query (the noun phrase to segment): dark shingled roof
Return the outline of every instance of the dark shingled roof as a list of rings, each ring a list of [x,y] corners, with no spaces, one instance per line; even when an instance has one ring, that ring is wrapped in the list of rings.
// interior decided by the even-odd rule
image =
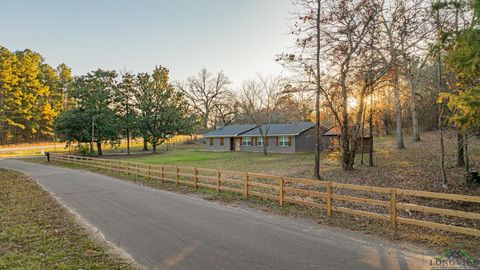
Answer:
[[[243,125],[230,125],[219,128],[215,130],[204,135],[204,137],[234,137],[242,133],[250,130],[256,127],[256,125],[250,124],[247,124]]]
[[[270,124],[270,127],[268,131],[268,135],[274,136],[285,135],[294,135],[294,136],[298,135],[304,131],[316,126],[312,123],[308,122],[291,122],[293,123],[281,124]],[[260,136],[260,131],[258,127],[241,134],[241,136]],[[262,129],[264,133],[266,131],[267,125],[262,125]]]

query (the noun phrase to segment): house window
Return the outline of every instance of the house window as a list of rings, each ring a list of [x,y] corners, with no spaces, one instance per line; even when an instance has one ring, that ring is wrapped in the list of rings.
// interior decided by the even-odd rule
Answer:
[[[257,140],[257,146],[263,146],[264,145],[263,140],[263,138],[262,137],[258,137]]]
[[[249,137],[243,137],[242,144],[242,146],[252,146],[252,141],[251,139],[253,138]]]
[[[214,140],[214,138],[209,138],[209,143],[212,147]]]
[[[285,147],[289,146],[289,137],[287,136],[280,136],[279,139],[279,146]]]
[[[223,146],[224,144],[224,138],[222,138],[224,137],[220,138],[220,145]]]

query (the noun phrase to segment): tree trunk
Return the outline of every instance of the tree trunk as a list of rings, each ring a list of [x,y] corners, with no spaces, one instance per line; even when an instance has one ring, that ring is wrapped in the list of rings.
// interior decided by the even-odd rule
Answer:
[[[315,113],[316,117],[315,138],[315,158],[314,171],[313,178],[319,180],[321,179],[320,172],[320,165],[321,145],[320,136],[321,138],[320,119],[320,95],[321,91],[320,78],[321,74],[320,73],[320,53],[321,49],[320,36],[320,27],[321,5],[321,0],[318,0],[316,24],[317,36],[316,40],[317,44],[316,53],[316,86]]]
[[[466,134],[464,134],[463,141],[463,145],[464,151],[463,149],[464,157],[465,169],[468,174],[470,170],[469,158],[468,149],[468,135]]]
[[[155,154],[157,153],[157,144],[155,143],[156,144],[152,144],[152,153]]]
[[[101,145],[101,141],[97,141],[96,144],[97,144],[97,148],[98,154],[99,156],[103,156],[102,148]]]
[[[364,165],[364,141],[365,133],[364,128],[365,130],[365,125],[366,105],[365,106],[363,110],[362,122],[361,127],[361,137],[360,141],[361,143],[360,147],[361,155],[361,165]]]
[[[444,108],[443,103],[439,103],[438,127],[440,135],[440,152],[441,158],[440,163],[441,171],[443,179],[442,186],[447,189],[448,182],[446,173],[445,168],[445,151],[444,147],[443,128],[443,112]],[[439,51],[436,56],[437,70],[437,84],[438,92],[440,95],[443,91],[442,72],[441,52]],[[438,8],[436,11],[436,25],[437,35],[440,33],[440,16]],[[440,41],[440,36],[437,36],[437,43]]]
[[[445,167],[445,152],[444,145],[443,126],[443,104],[440,104],[441,108],[440,109],[439,119],[438,121],[440,137],[440,150],[441,158],[440,163],[441,161],[440,167],[441,165],[441,171],[443,179],[442,185],[445,189],[446,188],[448,184],[446,172]]]
[[[412,127],[412,141],[415,142],[419,142],[420,140],[420,135],[418,119],[415,95],[415,86],[413,80],[414,79],[409,79],[409,84],[411,100],[411,107]]]
[[[464,149],[464,136],[461,131],[457,131],[457,159],[456,166],[459,167],[463,167],[467,164],[465,164]]]
[[[204,126],[204,129],[207,130],[208,128],[208,121],[210,113],[207,109],[205,112],[204,119],[204,124],[203,122]]]
[[[402,127],[402,123],[401,106],[400,95],[398,83],[398,75],[397,71],[395,71],[393,80],[394,100],[395,105],[396,125],[396,133],[397,145],[397,149],[401,149],[405,148],[403,138]]]
[[[352,170],[353,170],[353,167],[350,161],[350,154],[349,127],[348,114],[347,109],[348,103],[348,99],[346,90],[342,90],[342,97],[343,101],[342,112],[341,138],[342,160],[342,166],[345,171]]]
[[[370,102],[370,106],[369,125],[369,164],[368,166],[372,167],[374,166],[373,159],[373,94],[372,94]]]
[[[266,142],[266,138],[263,138],[262,136],[263,143],[262,147],[263,145],[263,152],[266,157],[267,154],[267,146],[265,142]]]
[[[148,151],[148,143],[146,138],[143,138],[143,151]]]
[[[353,170],[354,162],[355,162],[356,150],[357,141],[358,135],[360,131],[362,119],[364,113],[363,108],[364,110],[365,98],[365,94],[361,92],[359,103],[359,109],[356,116],[355,125],[352,127],[350,140],[350,144],[349,155],[350,153],[348,170]]]
[[[125,130],[127,131],[127,155],[130,155],[130,131],[129,129]]]

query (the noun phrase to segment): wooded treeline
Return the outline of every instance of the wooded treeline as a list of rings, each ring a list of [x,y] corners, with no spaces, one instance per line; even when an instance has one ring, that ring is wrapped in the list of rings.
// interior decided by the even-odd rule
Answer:
[[[28,142],[53,139],[54,135],[53,130],[53,122],[55,118],[64,108],[68,107],[68,98],[67,93],[72,82],[73,78],[70,68],[64,64],[62,64],[55,68],[45,63],[43,57],[39,54],[30,50],[16,51],[13,52],[4,47],[0,46],[0,144],[17,143]]]
[[[438,130],[440,135],[439,150],[441,157],[440,167],[444,176],[443,185],[447,184],[444,158],[443,129],[456,129],[458,136],[458,166],[465,166],[468,171],[468,138],[478,133],[478,118],[479,106],[472,101],[478,96],[479,56],[480,52],[478,43],[480,0],[425,1],[421,0],[294,0],[297,8],[293,13],[291,34],[296,37],[296,50],[279,55],[278,61],[298,72],[300,78],[296,83],[304,89],[317,93],[316,98],[321,101],[321,106],[328,108],[325,118],[333,119],[341,129],[341,147],[343,168],[350,171],[354,168],[356,140],[360,133],[381,133],[381,127],[386,134],[394,125],[398,149],[405,148],[403,134],[405,126],[410,126],[413,142],[421,140],[421,127],[426,130]]]
[[[156,67],[152,73],[140,73],[136,74],[126,73],[119,77],[116,71],[97,70],[75,78],[72,89],[69,93],[73,103],[72,107],[60,114],[55,120],[55,131],[62,141],[89,144],[89,149],[81,149],[86,153],[102,155],[102,145],[108,143],[114,146],[119,144],[121,139],[126,139],[128,155],[130,151],[129,144],[131,137],[141,137],[144,141],[144,150],[148,150],[148,143],[155,154],[157,146],[165,142],[168,138],[177,134],[191,134],[196,117],[189,113],[188,105],[182,93],[174,88],[169,81],[169,70],[163,67]]]

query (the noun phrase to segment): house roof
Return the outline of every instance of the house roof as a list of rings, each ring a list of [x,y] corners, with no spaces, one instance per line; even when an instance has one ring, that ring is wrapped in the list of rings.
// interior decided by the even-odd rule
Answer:
[[[339,126],[337,126],[332,128],[323,134],[325,135],[323,136],[339,136],[341,135],[341,131]]]
[[[256,127],[256,125],[250,124],[246,124],[242,125],[228,125],[217,129],[204,135],[204,137],[234,137],[239,135],[240,134],[250,130]]]
[[[288,136],[294,135],[295,136],[315,126],[313,123],[307,122],[290,122],[292,123],[280,124],[271,124],[268,131],[268,135],[277,136],[283,135]],[[260,136],[260,130],[257,126],[256,128],[252,129],[241,134],[241,136]],[[261,125],[264,133],[269,125]]]

